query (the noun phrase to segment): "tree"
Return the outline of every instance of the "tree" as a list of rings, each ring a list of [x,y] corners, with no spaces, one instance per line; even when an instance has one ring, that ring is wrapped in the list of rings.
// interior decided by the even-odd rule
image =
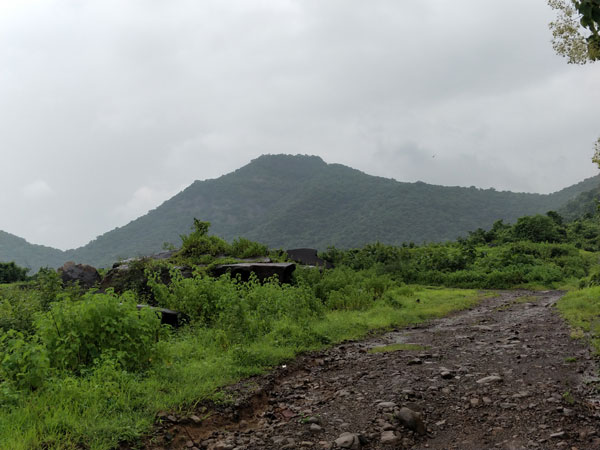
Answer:
[[[0,284],[5,283],[10,283],[14,282],[27,280],[27,273],[29,270],[28,268],[24,268],[17,266],[14,262],[4,263],[0,263]]]
[[[600,138],[597,138],[599,139],[595,142],[594,151],[594,155],[592,159],[592,161],[598,165],[600,168]]]
[[[557,20],[549,24],[553,37],[552,43],[553,47],[558,54],[568,58],[568,63],[583,64],[600,60],[600,0],[548,0],[548,4],[558,13]],[[595,143],[592,161],[600,167],[600,137]]]
[[[528,240],[532,242],[560,242],[561,238],[561,234],[557,225],[552,217],[539,215],[521,217],[513,227],[512,232],[515,239],[522,240]]]
[[[595,61],[600,59],[600,0],[548,0],[548,4],[558,13],[557,19],[549,24],[553,37],[552,43],[553,47],[558,54],[567,58],[569,63],[582,64]]]

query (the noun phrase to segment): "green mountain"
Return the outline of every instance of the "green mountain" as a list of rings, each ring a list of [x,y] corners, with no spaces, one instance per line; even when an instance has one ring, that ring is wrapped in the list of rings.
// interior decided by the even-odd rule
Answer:
[[[42,266],[58,267],[66,261],[65,256],[66,252],[46,246],[31,244],[24,239],[9,233],[0,230],[0,262],[8,262],[15,261],[19,266],[29,268],[36,272]]]
[[[597,186],[591,190],[580,193],[563,205],[558,211],[566,220],[571,221],[583,216],[589,215],[593,216],[598,212],[600,199],[600,186]]]
[[[499,218],[511,223],[521,216],[558,210],[581,194],[592,190],[600,185],[600,177],[594,177],[552,194],[517,193],[487,189],[437,186],[421,182],[407,183],[369,175],[339,164],[327,164],[317,156],[263,155],[238,170],[215,179],[196,182],[152,211],[122,227],[109,231],[82,247],[62,253],[62,260],[53,253],[46,253],[35,260],[36,264],[56,266],[58,262],[70,259],[103,267],[121,258],[159,252],[166,241],[178,246],[181,235],[190,231],[194,217],[211,222],[211,232],[229,240],[242,236],[265,243],[274,248],[313,247],[324,249],[328,246],[353,247],[376,241],[392,244],[414,242],[451,240],[479,227],[488,228]],[[36,268],[30,261],[21,258],[0,246],[0,261],[10,260]]]

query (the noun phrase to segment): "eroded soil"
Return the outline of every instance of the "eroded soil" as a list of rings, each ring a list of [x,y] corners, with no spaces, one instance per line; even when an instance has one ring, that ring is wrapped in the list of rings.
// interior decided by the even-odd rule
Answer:
[[[485,300],[477,307],[422,326],[392,332],[369,340],[346,343],[318,353],[307,355],[267,375],[247,380],[228,389],[236,400],[235,406],[221,407],[205,405],[192,417],[177,417],[166,413],[157,418],[156,432],[145,444],[146,449],[287,449],[308,448],[399,449],[404,448],[455,449],[551,449],[600,449],[600,380],[597,375],[598,363],[582,341],[571,339],[569,329],[552,306],[562,294],[555,291],[536,292],[510,291]],[[414,349],[371,353],[373,348],[397,343],[418,344]]]

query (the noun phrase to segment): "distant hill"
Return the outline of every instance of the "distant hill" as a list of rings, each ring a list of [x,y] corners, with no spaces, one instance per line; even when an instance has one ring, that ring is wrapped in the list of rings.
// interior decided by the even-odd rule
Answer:
[[[566,220],[571,221],[586,215],[595,215],[599,209],[598,207],[600,199],[600,185],[590,190],[580,193],[561,207],[558,211]]]
[[[421,182],[407,183],[369,175],[339,164],[327,164],[318,156],[264,155],[236,171],[215,179],[196,182],[155,209],[124,226],[105,233],[83,247],[56,254],[46,247],[34,264],[56,265],[68,259],[104,267],[121,258],[154,253],[161,250],[164,242],[179,245],[181,234],[189,233],[194,217],[211,222],[211,232],[229,240],[242,236],[265,243],[274,248],[286,248],[307,246],[323,249],[331,245],[349,248],[376,241],[392,244],[414,242],[451,240],[479,227],[488,228],[498,219],[511,222],[524,215],[558,210],[581,194],[599,187],[600,177],[594,177],[549,195],[510,192],[487,189],[436,186]],[[25,260],[0,245],[0,261],[15,260],[18,264],[30,264],[34,259]]]
[[[61,265],[65,262],[65,252],[60,250],[45,246],[28,243],[25,239],[0,230],[0,262],[6,262],[15,261],[19,266],[29,268],[35,271],[44,266],[57,267]]]

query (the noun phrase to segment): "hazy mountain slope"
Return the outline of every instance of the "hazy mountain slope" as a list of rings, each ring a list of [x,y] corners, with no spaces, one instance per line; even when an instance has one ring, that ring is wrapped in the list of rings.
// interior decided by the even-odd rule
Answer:
[[[600,198],[600,186],[598,186],[593,189],[579,194],[561,207],[558,211],[565,219],[571,221],[588,214],[593,215],[598,212],[598,206]]]
[[[31,244],[24,239],[6,232],[0,230],[0,262],[6,262],[15,261],[20,267],[27,267],[31,269],[35,272],[41,267],[46,266],[57,267],[63,264],[65,260],[65,252],[46,246]]]
[[[598,186],[600,178],[594,177],[550,195],[503,192],[473,188],[435,186],[420,182],[408,183],[372,176],[339,164],[327,164],[316,156],[267,155],[256,159],[246,166],[216,179],[196,182],[152,211],[122,227],[109,231],[83,247],[63,253],[63,258],[99,265],[108,265],[118,259],[161,251],[164,241],[179,245],[179,235],[189,232],[194,217],[212,222],[211,232],[229,240],[242,236],[261,241],[273,247],[291,247],[308,246],[322,248],[332,245],[350,247],[378,240],[387,243],[434,241],[453,239],[479,227],[489,227],[496,220],[514,221],[520,216],[556,210],[581,194]]]

